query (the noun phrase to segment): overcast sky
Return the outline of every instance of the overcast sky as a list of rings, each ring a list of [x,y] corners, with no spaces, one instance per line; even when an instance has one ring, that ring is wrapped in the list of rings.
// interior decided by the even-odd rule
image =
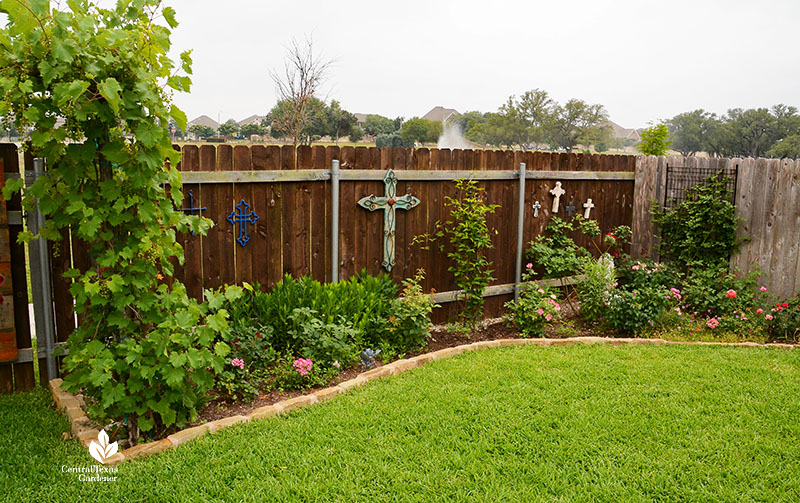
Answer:
[[[663,2],[640,0],[461,1],[411,0],[403,2],[362,1],[164,0],[176,9],[179,24],[172,36],[175,59],[181,50],[193,49],[194,69],[192,92],[174,97],[190,119],[202,114],[224,121],[268,112],[277,99],[269,70],[282,70],[286,44],[311,36],[322,57],[334,61],[321,97],[338,100],[350,112],[375,113],[393,118],[421,116],[437,104],[460,111],[495,111],[511,95],[540,87],[561,103],[573,97],[604,105],[612,120],[625,127],[638,127],[700,107],[720,114],[733,107],[762,107],[782,103],[800,107],[800,0],[675,0]],[[113,0],[100,0],[102,6]]]

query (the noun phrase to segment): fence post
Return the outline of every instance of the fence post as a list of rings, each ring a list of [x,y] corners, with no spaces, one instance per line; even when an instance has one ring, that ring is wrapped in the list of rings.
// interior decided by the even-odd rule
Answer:
[[[54,379],[58,377],[54,352],[54,320],[52,296],[51,273],[47,241],[41,237],[29,243],[29,258],[37,342],[37,348],[43,343],[44,347],[48,379]],[[35,234],[45,225],[44,218],[39,208],[37,199],[37,207],[26,215],[29,229]],[[34,170],[31,176],[26,173],[26,184],[29,188],[38,178],[45,175],[44,168],[44,158],[35,158],[33,162]]]
[[[332,160],[331,181],[332,207],[331,241],[331,282],[338,282],[339,264],[339,201],[340,165],[339,160]]]
[[[516,269],[514,293],[515,303],[518,299],[521,280],[522,270],[523,236],[524,224],[525,186],[526,163],[520,163],[519,170],[519,188],[518,211],[517,234],[516,263]]]

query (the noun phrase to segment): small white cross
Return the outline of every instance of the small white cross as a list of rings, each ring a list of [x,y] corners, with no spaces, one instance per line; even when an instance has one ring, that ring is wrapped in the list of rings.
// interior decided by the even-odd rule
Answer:
[[[587,209],[585,209],[584,217],[585,219],[589,219],[591,209],[595,207],[595,206],[592,202],[592,198],[589,198],[586,203],[583,204],[583,207]]]
[[[561,187],[561,183],[560,181],[556,183],[554,188],[549,191],[555,198],[553,204],[552,214],[558,213],[560,197],[565,194],[565,190]]]
[[[534,212],[534,218],[538,217],[538,212],[541,207],[541,205],[538,200],[533,204]]]

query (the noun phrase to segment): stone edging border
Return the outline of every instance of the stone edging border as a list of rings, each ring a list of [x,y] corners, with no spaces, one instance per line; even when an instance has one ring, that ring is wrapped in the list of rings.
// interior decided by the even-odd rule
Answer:
[[[691,345],[757,347],[773,347],[785,349],[792,349],[800,347],[792,344],[761,344],[749,342],[740,343],[667,341],[662,339],[613,338],[594,337],[576,337],[563,339],[503,339],[473,343],[447,348],[408,359],[402,359],[365,372],[352,379],[307,395],[300,396],[255,409],[247,415],[234,415],[179,431],[162,440],[138,445],[117,453],[106,460],[105,465],[116,465],[127,460],[157,453],[183,444],[207,433],[214,433],[233,424],[248,422],[252,420],[272,417],[330,399],[373,380],[398,374],[430,362],[474,350],[500,347],[529,345],[550,346],[564,346],[578,344],[641,345]],[[98,437],[99,431],[94,428],[84,410],[85,405],[81,397],[72,395],[61,388],[62,379],[49,380],[49,386],[54,400],[58,408],[64,410],[70,419],[72,435],[80,440],[83,446],[88,449],[90,443]]]

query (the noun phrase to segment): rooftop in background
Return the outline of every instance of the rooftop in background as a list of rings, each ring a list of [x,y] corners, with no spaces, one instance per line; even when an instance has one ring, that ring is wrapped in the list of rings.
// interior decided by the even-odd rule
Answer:
[[[238,125],[241,126],[252,124],[260,124],[263,119],[265,119],[265,116],[257,115],[252,115],[238,122]]]
[[[187,129],[194,125],[201,125],[209,127],[216,130],[219,126],[219,122],[215,121],[206,115],[202,115],[192,120],[187,123]]]
[[[460,113],[454,109],[448,109],[440,106],[436,106],[421,118],[425,119],[440,122],[445,122],[450,116],[455,115],[460,115]]]
[[[616,138],[632,139],[637,141],[641,139],[639,134],[636,129],[632,129],[624,128],[610,120],[609,119],[608,124],[612,127],[614,136]]]

